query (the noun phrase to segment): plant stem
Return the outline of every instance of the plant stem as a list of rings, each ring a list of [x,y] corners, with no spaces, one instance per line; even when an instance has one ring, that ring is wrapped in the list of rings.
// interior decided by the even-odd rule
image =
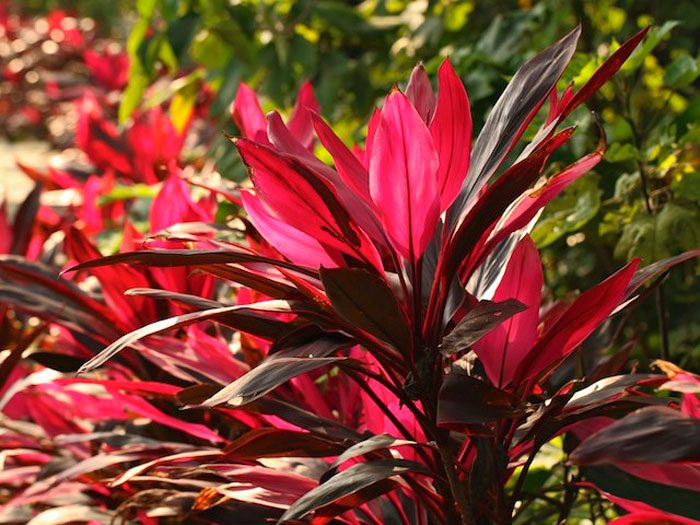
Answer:
[[[448,431],[438,431],[439,438],[437,445],[443,467],[448,481],[451,494],[457,508],[461,525],[472,525],[474,522],[473,513],[469,499],[465,489],[461,483],[455,467],[455,459],[450,450]]]
[[[512,494],[510,505],[510,511],[509,515],[512,516],[515,505],[520,497],[521,492],[529,469],[536,455],[537,450],[533,450],[530,454],[520,473]]]
[[[669,340],[666,309],[665,304],[665,295],[663,289],[663,284],[660,283],[655,292],[655,299],[658,322],[661,339],[660,348],[660,355],[662,359],[669,360]],[[644,162],[640,158],[636,158],[636,163],[640,176],[641,186],[645,207],[647,214],[651,216],[655,213],[650,196],[649,183]],[[627,90],[625,105],[626,113],[625,118],[629,124],[635,148],[639,153],[643,144],[643,137],[641,137],[632,114],[631,105],[631,91]]]

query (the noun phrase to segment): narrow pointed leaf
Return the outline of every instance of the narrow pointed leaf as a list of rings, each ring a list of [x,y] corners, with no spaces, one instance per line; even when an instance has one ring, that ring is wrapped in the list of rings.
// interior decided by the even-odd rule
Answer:
[[[281,220],[314,238],[321,243],[381,269],[381,262],[375,248],[365,233],[354,223],[332,187],[297,158],[279,153],[271,148],[241,138],[236,145],[244,161],[252,170],[251,177],[257,191],[257,197]]]
[[[515,376],[521,380],[532,377],[544,371],[551,365],[566,357],[608,317],[623,300],[625,291],[640,261],[636,259],[598,285],[581,294],[541,338],[518,368]]]
[[[96,356],[88,361],[80,368],[79,373],[85,373],[98,367],[125,348],[143,338],[161,333],[165,331],[206,320],[221,320],[232,314],[258,311],[265,308],[264,303],[257,304],[223,307],[189,313],[161,320],[147,325],[125,335],[107,347]],[[270,304],[289,304],[282,301],[271,301]],[[278,334],[267,334],[271,338]],[[273,319],[268,320],[274,324]],[[286,311],[290,311],[287,306]],[[250,325],[245,327],[250,329]]]
[[[515,299],[507,299],[500,302],[481,301],[468,312],[448,335],[444,337],[440,345],[441,352],[447,356],[466,350],[499,326],[517,314],[527,309],[526,305]]]
[[[522,312],[509,318],[502,324],[475,344],[474,349],[484,366],[488,376],[494,384],[501,388],[507,386],[512,380],[518,366],[530,351],[536,339],[543,278],[539,254],[530,237],[525,237],[517,246],[507,266],[506,270],[494,296],[494,301],[502,301],[512,297],[522,305]]]
[[[337,473],[338,467],[348,460],[373,452],[399,446],[412,445],[416,445],[416,442],[407,440],[399,439],[386,434],[372,436],[372,437],[355,444],[343,451],[329,467],[319,481],[323,483]]]
[[[225,447],[223,451],[227,460],[257,460],[261,458],[294,457],[321,457],[334,456],[342,452],[343,444],[311,433],[272,428],[258,428],[247,432]]]
[[[439,193],[436,178],[439,163],[437,153],[427,127],[415,109],[401,92],[395,91],[387,97],[373,145],[370,167],[370,193],[393,244],[404,258],[413,262],[421,256],[431,239],[439,217]]]
[[[161,267],[193,266],[234,263],[264,263],[274,266],[279,266],[311,276],[317,276],[316,272],[284,261],[258,255],[242,247],[240,251],[226,250],[153,249],[122,253],[89,260],[64,270],[64,273],[83,270],[84,269],[120,263]]]
[[[665,407],[649,407],[635,411],[594,434],[577,447],[569,457],[572,462],[581,465],[590,465],[612,463],[651,463],[655,464],[677,462],[700,462],[700,420],[685,415],[673,409]]]
[[[420,464],[405,460],[381,460],[372,462],[357,464],[337,474],[307,493],[298,500],[283,514],[278,523],[282,524],[289,520],[300,519],[315,510],[330,504],[342,498],[355,493],[376,483],[395,476],[412,472],[429,474]]]
[[[487,119],[473,146],[468,176],[450,214],[450,222],[454,223],[465,210],[480,189],[491,177],[522,134],[561,76],[573,55],[581,30],[580,25],[557,42],[541,52],[519,68],[489,114]]]
[[[270,244],[291,261],[304,266],[315,267],[321,265],[329,267],[334,267],[338,264],[332,259],[328,252],[316,239],[268,213],[264,206],[257,197],[248,192],[243,191],[241,195],[242,203],[252,222],[260,233]]]
[[[24,200],[17,211],[14,219],[12,231],[12,244],[10,248],[10,253],[18,255],[25,255],[32,237],[32,231],[39,208],[42,189],[42,184],[37,183]]]
[[[439,159],[439,167],[437,177],[440,196],[440,212],[446,210],[452,203],[459,193],[469,168],[472,132],[472,121],[467,93],[460,79],[455,72],[449,60],[447,58],[438,69],[439,86],[437,104],[434,116],[429,127]]]
[[[430,123],[435,111],[436,103],[436,98],[430,80],[422,63],[419,63],[412,71],[405,92],[406,96],[413,105],[424,122]]]
[[[241,406],[249,403],[265,395],[292,378],[311,371],[323,366],[329,365],[345,359],[344,357],[325,357],[321,358],[305,357],[276,357],[269,358],[252,370],[224,388],[203,402],[201,406],[212,407],[224,404],[229,404],[233,406]]]

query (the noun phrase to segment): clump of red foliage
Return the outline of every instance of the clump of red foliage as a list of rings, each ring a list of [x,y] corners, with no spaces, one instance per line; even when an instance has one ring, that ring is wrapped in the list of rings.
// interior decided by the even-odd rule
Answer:
[[[606,142],[570,166],[545,176],[549,157],[575,133],[558,125],[615,73],[644,37],[645,30],[624,43],[581,87],[557,92],[556,84],[575,51],[578,28],[519,68],[474,141],[467,92],[447,59],[438,70],[437,94],[422,66],[415,69],[404,91],[394,88],[370,119],[364,144],[348,148],[324,121],[310,84],[304,85],[287,121],[274,111],[264,116],[254,91],[241,84],[232,113],[242,136],[233,141],[250,173],[253,188],[231,191],[188,185],[195,170],[182,156],[187,127],[178,132],[160,107],[140,112],[125,129],[118,129],[101,105],[101,94],[80,97],[76,142],[88,164],[82,170],[25,170],[39,183],[12,220],[0,213],[0,337],[6,350],[0,369],[3,456],[1,517],[7,521],[107,521],[117,516],[136,522],[287,523],[509,523],[521,508],[528,470],[541,446],[566,433],[568,462],[578,467],[575,489],[595,491],[627,512],[618,523],[694,523],[656,500],[636,499],[605,480],[652,480],[675,492],[699,490],[700,378],[663,361],[660,374],[624,373],[631,345],[607,337],[596,340],[594,365],[575,374],[568,365],[579,348],[601,325],[648,293],[643,284],[699,253],[692,252],[638,269],[636,260],[570,301],[544,302],[541,259],[528,233],[541,208],[602,159]],[[117,187],[148,184],[157,189],[145,218],[135,196],[104,201]],[[523,133],[547,99],[550,110],[535,137],[510,161]],[[72,192],[74,198],[61,210],[41,204],[41,185],[51,192]],[[94,239],[109,231],[119,239],[119,252],[103,255]],[[240,215],[215,222],[217,200],[235,205]],[[109,64],[85,57],[97,79]],[[330,167],[314,155],[318,143],[334,158]]]

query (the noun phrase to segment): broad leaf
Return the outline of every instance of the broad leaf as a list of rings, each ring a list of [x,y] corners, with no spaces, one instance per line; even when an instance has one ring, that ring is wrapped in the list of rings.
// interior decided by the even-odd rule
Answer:
[[[518,313],[526,310],[527,306],[515,299],[507,299],[501,302],[482,301],[469,310],[450,333],[444,337],[440,345],[440,349],[443,354],[448,356],[467,349],[497,327]]]
[[[410,335],[411,331],[398,301],[384,280],[377,275],[361,269],[340,268],[338,269],[321,269],[321,278],[327,295],[337,313],[353,326],[360,328],[379,338],[392,344],[399,350],[405,354],[410,351],[411,341]]]
[[[377,208],[388,235],[396,249],[403,257],[413,263],[422,255],[430,241],[439,218],[440,197],[436,177],[439,166],[439,159],[428,128],[404,94],[397,90],[387,96],[372,148],[369,175],[370,194]]]
[[[700,420],[685,415],[671,408],[659,407],[649,407],[633,412],[591,436],[578,446],[570,456],[571,461],[580,465],[612,464],[629,462],[640,463],[700,462]]]
[[[496,388],[486,382],[471,376],[460,370],[455,370],[445,376],[438,398],[438,405],[437,422],[440,427],[461,430],[466,426],[482,424],[513,416],[519,413],[521,403],[517,397]]]

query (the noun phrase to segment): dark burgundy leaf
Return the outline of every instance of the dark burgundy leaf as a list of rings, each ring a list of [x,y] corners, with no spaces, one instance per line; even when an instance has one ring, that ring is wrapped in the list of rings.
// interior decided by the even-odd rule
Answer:
[[[647,387],[660,385],[665,380],[665,376],[657,374],[627,374],[604,378],[574,393],[564,407],[563,412],[567,415],[589,410],[604,403],[608,403],[616,399],[630,395],[628,391],[634,387],[647,386]]]
[[[489,180],[508,153],[513,147],[553,88],[564,71],[574,53],[581,29],[579,25],[560,40],[544,50],[520,67],[491,111],[480,133],[473,145],[469,171],[460,194],[450,210],[450,224],[454,224],[481,187]]]
[[[263,328],[262,333],[255,334],[266,336],[272,339],[279,336],[284,328],[285,323],[259,315],[258,312],[265,311],[282,312],[291,310],[273,306],[281,303],[289,305],[285,302],[271,301],[267,303],[259,303],[247,305],[215,308],[181,315],[157,321],[126,334],[111,344],[81,367],[78,373],[85,373],[98,367],[125,348],[143,338],[161,333],[165,331],[186,326],[200,321],[209,320],[221,322],[230,326],[237,325],[244,331],[250,331],[254,334],[258,329]]]
[[[344,444],[311,433],[272,428],[260,428],[251,430],[228,445],[223,451],[226,460],[256,460],[260,458],[293,457],[324,457],[337,455],[344,450]]]
[[[415,441],[402,440],[386,434],[374,435],[370,438],[355,444],[343,451],[329,467],[319,481],[323,483],[336,474],[339,466],[350,459],[373,452],[386,449],[397,446],[410,445],[416,445]]]
[[[17,211],[13,225],[13,237],[10,252],[16,255],[25,255],[30,242],[32,238],[32,231],[36,217],[40,204],[40,198],[43,184],[37,183],[22,203]]]
[[[158,299],[165,299],[173,301],[179,304],[195,307],[201,310],[221,307],[223,305],[215,301],[189,294],[183,293],[173,292],[165,290],[148,288],[133,288],[125,291],[125,295],[130,296],[138,295]]]
[[[315,325],[305,325],[277,339],[271,346],[268,354],[270,358],[287,357],[299,357],[312,358],[326,357],[337,351],[355,344],[352,340],[340,334],[328,333],[323,331]]]
[[[582,468],[585,478],[593,483],[595,487],[615,496],[629,500],[638,501],[662,510],[678,515],[700,520],[700,508],[698,504],[698,491],[690,490],[665,484],[652,482],[631,475],[613,466],[594,466]],[[664,525],[681,525],[672,522]],[[662,525],[661,523],[652,522],[656,525]]]
[[[589,465],[619,463],[646,463],[695,462],[700,461],[700,419],[693,418],[668,407],[647,407],[631,413],[591,436],[578,446],[570,456],[571,462],[581,465]]]
[[[456,370],[446,375],[439,393],[437,420],[438,425],[444,428],[461,429],[465,426],[482,424],[519,414],[521,403],[519,399],[510,393],[500,390],[486,382],[471,376],[460,370]]]
[[[595,93],[617,72],[648,32],[650,27],[647,26],[622,44],[594,73],[591,77],[574,95],[563,110],[560,119],[568,115],[577,107]]]
[[[673,257],[666,258],[641,268],[635,272],[625,292],[625,299],[631,298],[635,291],[645,282],[669,270],[679,264],[700,256],[700,249],[695,249]]]
[[[93,312],[81,305],[71,304],[68,299],[54,294],[49,294],[45,288],[24,283],[20,284],[7,284],[0,282],[0,303],[13,305],[16,309],[36,316],[47,321],[57,321],[69,329],[77,331],[102,341],[108,340],[107,338],[119,336],[119,332],[115,330],[113,325],[107,323]]]
[[[227,403],[237,407],[251,402],[268,393],[295,376],[305,373],[325,365],[333,364],[346,358],[343,357],[335,357],[317,358],[277,357],[273,356],[264,361],[254,369],[239,378],[203,402],[200,406],[211,407]]]
[[[74,372],[78,370],[84,361],[84,359],[69,355],[50,352],[42,352],[40,351],[29,354],[28,358],[37,363],[45,367],[65,373]]]
[[[410,351],[411,341],[411,331],[398,301],[385,281],[377,275],[362,269],[343,268],[327,269],[321,268],[321,278],[327,295],[337,313],[350,324],[394,345],[397,349],[406,354]]]
[[[518,197],[535,181],[542,171],[550,154],[573,135],[574,128],[567,128],[560,133],[547,140],[532,154],[511,167],[488,188],[484,194],[469,211],[465,218],[457,227],[445,256],[447,260],[443,269],[444,274],[443,278],[452,278],[461,264],[471,253],[484,233],[500,218],[511,203]]]
[[[179,392],[174,396],[180,406],[198,405],[213,395],[220,390],[220,386],[208,383],[204,383],[185,388]]]
[[[355,493],[378,482],[395,476],[415,472],[430,475],[429,471],[419,464],[411,461],[403,460],[382,460],[378,461],[357,464],[337,474],[307,493],[295,502],[284,514],[277,523],[283,523],[288,520],[299,519],[319,508],[331,504],[340,499]]]
[[[317,272],[281,260],[273,259],[255,254],[242,247],[240,251],[224,250],[156,249],[121,253],[84,262],[66,270],[62,273],[82,270],[87,268],[112,265],[119,263],[160,267],[190,266],[195,267],[216,264],[239,263],[263,263],[286,268],[316,278]]]
[[[448,335],[443,338],[440,349],[444,355],[449,356],[466,349],[496,327],[514,315],[527,309],[525,305],[513,298],[502,302],[481,301],[469,311]]]
[[[69,301],[78,308],[83,308],[87,311],[92,312],[94,316],[102,318],[105,325],[114,324],[113,315],[104,305],[88,295],[75,284],[57,276],[54,269],[39,262],[27,260],[23,257],[10,255],[0,255],[0,276],[8,280],[15,281],[19,284],[26,282],[35,286],[39,285],[44,289],[46,294],[51,295],[55,298]]]
[[[200,270],[216,277],[240,284],[260,292],[270,297],[277,299],[287,299],[295,293],[295,288],[284,283],[259,274],[242,267],[238,267],[228,264],[209,264],[195,266]]]

